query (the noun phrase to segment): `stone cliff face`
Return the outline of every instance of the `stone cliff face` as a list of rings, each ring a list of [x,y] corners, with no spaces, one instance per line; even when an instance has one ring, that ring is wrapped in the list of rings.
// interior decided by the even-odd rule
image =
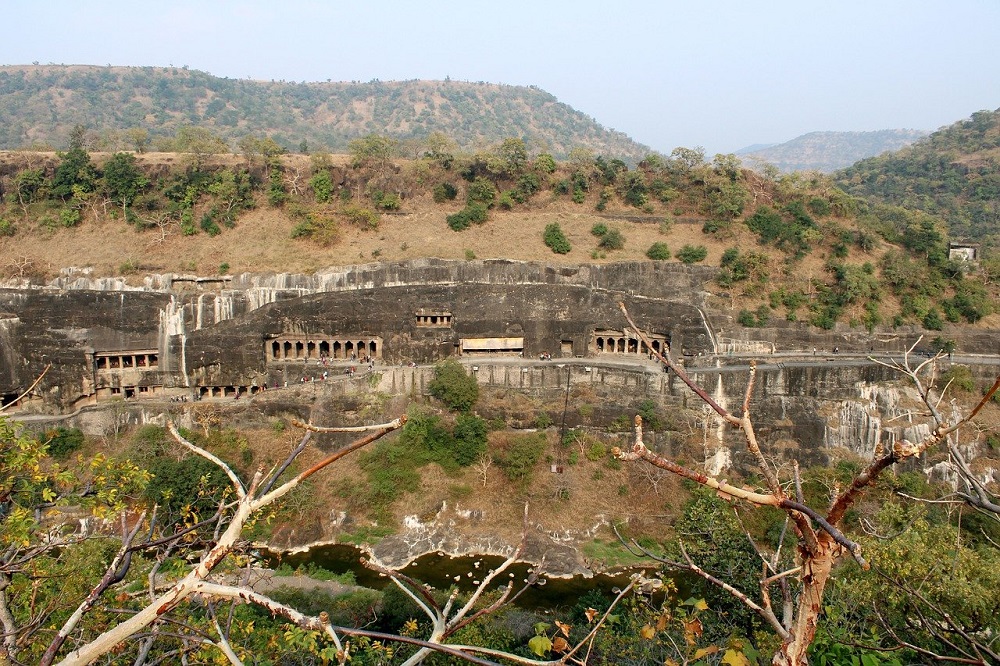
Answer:
[[[618,311],[617,302],[623,299],[656,348],[666,348],[686,362],[719,402],[734,407],[742,400],[746,379],[746,352],[762,360],[753,406],[761,439],[778,458],[788,449],[805,462],[824,462],[829,450],[846,447],[864,456],[900,437],[919,438],[901,418],[913,397],[887,384],[899,378],[887,368],[864,361],[818,357],[784,361],[772,351],[842,348],[868,353],[901,351],[916,338],[898,330],[875,336],[842,328],[820,337],[802,325],[782,322],[769,329],[745,329],[732,325],[731,313],[707,310],[701,286],[712,277],[713,269],[655,262],[566,267],[507,261],[462,262],[427,259],[405,263],[371,264],[302,275],[281,274],[207,278],[170,275],[150,276],[135,285],[118,278],[92,279],[70,273],[48,284],[9,283],[0,289],[0,394],[7,403],[29,386],[47,364],[53,367],[20,410],[62,413],[114,399],[229,398],[334,372],[370,356],[380,361],[379,389],[395,396],[425,389],[429,370],[397,367],[409,361],[428,363],[449,356],[466,356],[476,363],[476,376],[482,385],[557,396],[567,385],[591,387],[600,400],[593,423],[610,423],[612,416],[650,397],[664,409],[699,407],[686,387],[646,362],[647,354]],[[730,429],[705,425],[705,462],[711,470],[749,463]],[[978,332],[960,338],[970,349],[996,349],[996,333]],[[541,356],[553,359],[527,368],[512,362]],[[587,420],[571,408],[567,425],[584,425]],[[983,378],[994,370],[973,368]],[[334,390],[353,391],[348,383]],[[356,390],[371,390],[365,381]]]
[[[8,400],[30,384],[46,364],[54,365],[34,398],[35,405],[51,411],[63,411],[112,397],[152,397],[158,394],[231,395],[270,383],[300,378],[289,371],[290,362],[371,356],[391,362],[430,361],[458,353],[516,352],[528,355],[587,356],[598,330],[617,331],[617,340],[627,339],[615,302],[622,298],[636,299],[635,313],[657,338],[700,353],[712,349],[711,330],[700,307],[705,270],[645,263],[554,268],[542,265],[506,261],[458,262],[423,260],[409,263],[367,265],[309,275],[255,275],[207,279],[169,275],[147,277],[141,285],[129,285],[120,279],[94,279],[69,275],[45,285],[9,283],[0,293],[0,334],[8,341],[0,358],[0,391]],[[639,348],[621,351],[640,354]]]

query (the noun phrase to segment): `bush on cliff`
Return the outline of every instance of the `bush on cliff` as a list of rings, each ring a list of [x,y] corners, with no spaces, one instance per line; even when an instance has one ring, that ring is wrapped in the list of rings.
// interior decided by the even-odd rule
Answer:
[[[468,374],[460,363],[453,359],[446,359],[435,366],[435,375],[429,384],[429,390],[432,395],[444,402],[447,407],[453,411],[468,412],[478,399],[479,393],[478,383],[474,377]]]

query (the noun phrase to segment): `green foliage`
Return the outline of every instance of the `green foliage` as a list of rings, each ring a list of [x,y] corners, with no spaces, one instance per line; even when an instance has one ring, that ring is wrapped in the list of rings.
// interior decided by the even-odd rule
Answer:
[[[766,206],[759,207],[746,221],[748,228],[757,234],[762,244],[772,244],[780,249],[798,256],[810,251],[812,245],[820,236],[815,222],[808,214],[801,200],[793,200],[780,212]]]
[[[657,411],[657,405],[652,399],[646,399],[641,402],[638,407],[638,415],[642,417],[644,426],[650,431],[661,431],[664,427],[664,423]]]
[[[942,129],[905,150],[863,160],[837,174],[838,184],[851,195],[875,198],[892,206],[924,211],[940,220],[947,220],[949,233],[953,236],[977,240],[1000,234],[1000,219],[993,204],[1000,196],[1000,180],[994,159],[987,157],[996,147],[995,137],[1000,115],[998,111],[978,111],[971,118]]]
[[[59,220],[60,226],[67,228],[77,226],[81,220],[81,214],[79,210],[75,208],[67,208],[59,209]]]
[[[670,259],[671,253],[667,244],[663,242],[654,242],[645,253],[647,257],[652,260],[664,261]]]
[[[942,319],[941,314],[936,308],[931,308],[924,317],[922,322],[924,327],[929,330],[939,331],[942,330],[945,321]]]
[[[330,202],[333,196],[334,186],[329,170],[323,169],[313,174],[308,183],[314,194],[315,199],[317,203],[326,203]]]
[[[548,174],[554,173],[556,171],[557,165],[555,160],[551,154],[545,153],[540,153],[535,159],[534,164],[534,168],[541,173]]]
[[[481,177],[477,177],[474,181],[467,186],[466,193],[467,204],[480,204],[486,208],[492,207],[497,199],[498,193],[494,184],[488,179]]]
[[[439,183],[433,187],[432,193],[433,199],[435,203],[442,203],[446,201],[450,201],[456,199],[458,192],[457,188],[451,183],[443,182],[445,183]]]
[[[457,213],[447,216],[446,220],[449,227],[456,231],[461,231],[466,229],[473,224],[483,224],[488,218],[488,209],[486,205],[481,203],[470,203],[462,210]]]
[[[703,261],[707,256],[708,252],[706,247],[702,245],[694,246],[686,244],[676,253],[676,258],[686,264],[691,264]]]
[[[71,453],[79,449],[84,443],[84,433],[78,428],[67,428],[60,426],[53,429],[45,431],[39,438],[39,443],[43,444],[47,444],[47,449],[50,454],[59,458],[65,458]]]
[[[377,229],[380,223],[380,217],[378,213],[362,206],[352,205],[346,205],[340,210],[340,215],[350,224],[360,229],[369,231]]]
[[[434,377],[427,387],[432,395],[439,399],[452,411],[469,412],[478,399],[479,395],[479,388],[475,377],[467,373],[463,365],[454,359],[447,359],[436,364],[434,371]]]
[[[871,521],[875,533],[892,535],[885,539],[868,538],[861,541],[869,560],[887,583],[873,585],[870,577],[856,569],[848,570],[836,580],[828,601],[835,615],[826,629],[834,635],[851,627],[865,627],[869,634],[865,642],[870,644],[884,625],[890,627],[898,637],[885,636],[886,645],[893,646],[901,639],[937,654],[954,655],[969,648],[969,640],[995,631],[1000,604],[996,590],[1000,582],[1000,557],[996,548],[980,546],[945,521],[933,521],[919,505],[902,505],[889,500],[883,504]],[[956,630],[944,632],[938,630],[943,624]]]
[[[509,210],[513,209],[515,202],[513,195],[513,191],[508,191],[500,194],[497,204],[498,207],[503,210]]]
[[[109,197],[123,207],[130,206],[136,198],[148,185],[149,181],[139,168],[137,164],[135,155],[131,153],[115,153],[105,164],[103,170],[103,180],[106,191]]]
[[[199,514],[203,518],[210,516],[216,510],[219,500],[229,488],[229,482],[220,468],[210,461],[199,456],[190,456],[177,460],[165,455],[161,455],[152,460],[149,466],[149,471],[153,477],[145,490],[145,496],[149,502],[154,503],[161,507],[169,518],[175,521],[191,513]]]
[[[327,209],[308,210],[290,207],[291,217],[297,221],[291,233],[291,238],[304,238],[311,239],[321,246],[328,247],[336,244],[340,239],[341,232],[339,223],[335,214]]]
[[[54,173],[50,195],[54,198],[67,199],[73,195],[74,187],[78,187],[83,192],[95,192],[98,174],[96,168],[91,161],[89,154],[81,147],[75,147],[67,152],[58,154],[61,160]]]
[[[625,244],[625,238],[622,232],[618,229],[612,228],[600,237],[598,244],[599,247],[605,250],[619,250],[624,248]]]
[[[492,456],[509,481],[520,483],[525,486],[530,485],[532,474],[544,451],[546,443],[545,437],[543,433],[508,436],[504,446]]]
[[[545,228],[543,236],[545,245],[551,249],[554,253],[561,254],[568,254],[571,250],[571,246],[558,223],[550,223]]]
[[[17,230],[16,225],[12,222],[0,216],[0,237],[10,237],[15,235]]]
[[[284,203],[288,201],[289,197],[280,168],[274,165],[269,171],[269,176],[267,198],[269,204],[274,207],[281,207]]]
[[[609,231],[607,225],[602,222],[598,222],[593,225],[590,232],[593,235],[598,238],[601,238],[606,235]]]
[[[372,133],[349,142],[348,148],[351,159],[351,167],[358,169],[366,169],[381,173],[389,167],[398,150],[398,141],[389,137]]]
[[[953,365],[942,373],[938,383],[942,388],[949,384],[953,390],[958,390],[970,393],[974,391],[975,387],[975,383],[970,367],[963,365]]]
[[[399,195],[395,193],[387,193],[380,190],[376,190],[371,194],[372,202],[376,209],[390,211],[396,211],[400,209],[402,205],[402,201]]]
[[[13,180],[14,192],[20,204],[25,205],[45,198],[46,194],[45,190],[47,183],[45,172],[41,169],[24,169],[16,174]],[[69,190],[72,191],[72,185]]]
[[[609,454],[609,449],[604,443],[598,440],[594,440],[586,451],[586,458],[592,462],[597,462],[606,459]]]
[[[489,428],[485,420],[475,415],[464,413],[457,416],[454,431],[454,437],[456,444],[454,455],[456,462],[462,466],[467,466],[476,461],[485,450]]]

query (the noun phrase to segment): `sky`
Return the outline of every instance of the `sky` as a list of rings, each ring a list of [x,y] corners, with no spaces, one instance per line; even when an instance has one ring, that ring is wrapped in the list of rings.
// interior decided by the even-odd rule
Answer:
[[[841,0],[832,3],[815,0],[505,0],[492,2],[436,0],[168,0],[4,0],[0,64],[71,64],[188,67],[221,77],[295,81],[345,81],[445,79],[537,86],[603,125],[665,154],[677,147],[703,147],[709,156],[761,143],[779,143],[813,131],[934,130],[970,116],[974,111],[1000,109],[1000,0]]]

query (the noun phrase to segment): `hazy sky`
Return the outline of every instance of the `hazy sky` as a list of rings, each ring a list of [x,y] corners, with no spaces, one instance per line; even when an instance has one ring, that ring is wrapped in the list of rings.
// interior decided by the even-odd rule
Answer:
[[[184,65],[222,77],[306,81],[451,79],[538,86],[576,109],[665,154],[678,146],[703,146],[709,154],[731,152],[751,144],[781,142],[811,131],[904,128],[933,130],[969,116],[975,110],[1000,108],[1000,0],[841,0],[832,3],[813,0],[535,0],[465,1],[427,0],[240,0],[6,0],[3,4],[4,35],[0,45],[0,64]]]

